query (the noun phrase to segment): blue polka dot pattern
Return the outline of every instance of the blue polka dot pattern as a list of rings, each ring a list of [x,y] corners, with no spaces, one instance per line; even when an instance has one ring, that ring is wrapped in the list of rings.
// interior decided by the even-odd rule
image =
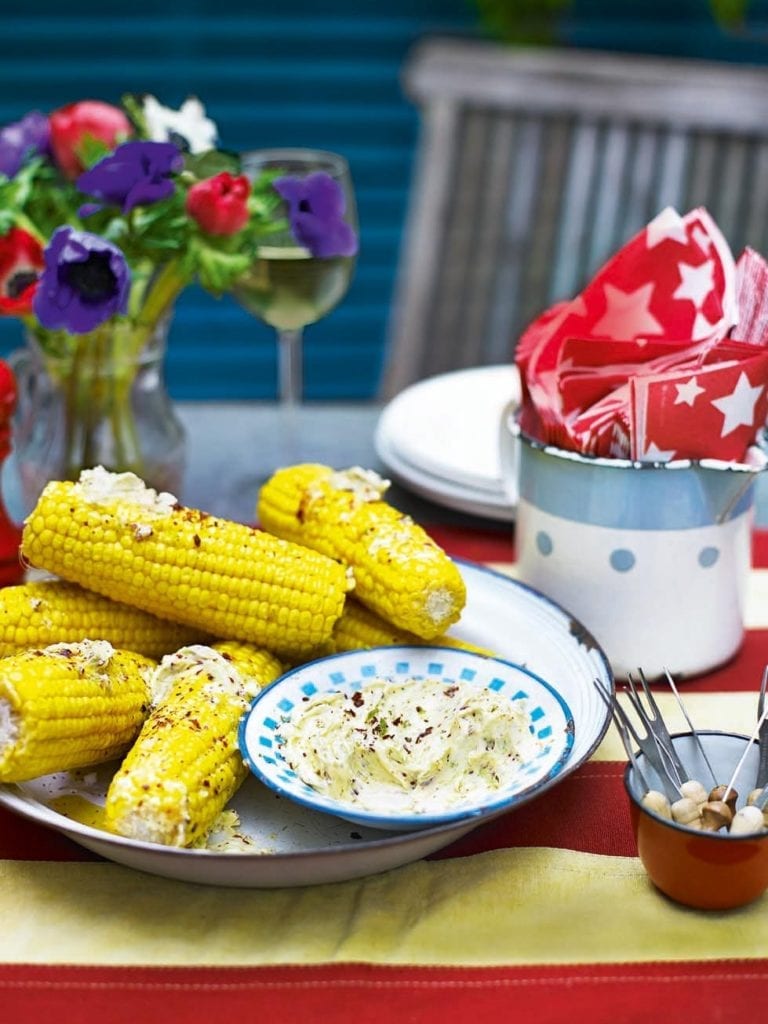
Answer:
[[[718,548],[709,546],[702,549],[699,554],[698,559],[700,566],[704,568],[712,567],[717,561],[720,553]]]
[[[536,536],[536,545],[539,551],[543,556],[547,556],[551,554],[553,550],[553,542],[551,536],[546,531],[540,530]]]
[[[611,567],[618,572],[627,572],[633,568],[636,560],[634,555],[629,549],[615,549],[611,554],[609,559]]]

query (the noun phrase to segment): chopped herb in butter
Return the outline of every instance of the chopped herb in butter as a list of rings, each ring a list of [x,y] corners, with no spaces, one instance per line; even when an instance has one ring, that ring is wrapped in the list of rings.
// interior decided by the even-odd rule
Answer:
[[[505,787],[538,748],[523,701],[514,701],[489,689],[469,684],[427,678],[400,682],[377,680],[352,693],[339,692],[314,698],[282,728],[284,758],[305,783],[316,790],[354,807],[378,813],[436,813],[476,802]]]

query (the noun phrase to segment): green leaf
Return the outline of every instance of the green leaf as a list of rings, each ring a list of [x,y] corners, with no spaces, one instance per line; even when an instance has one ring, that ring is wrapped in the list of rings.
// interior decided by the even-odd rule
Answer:
[[[212,150],[197,154],[185,154],[185,169],[190,172],[199,180],[207,179],[223,172],[228,172],[234,175],[240,175],[240,161],[236,154],[218,150]]]
[[[479,12],[481,24],[490,35],[508,43],[528,45],[552,45],[558,42],[558,22],[563,13],[571,4],[572,0],[475,0]]]
[[[710,0],[710,4],[714,19],[724,27],[733,27],[744,23],[749,0]]]
[[[198,238],[190,248],[190,254],[194,254],[195,269],[199,282],[204,289],[215,294],[221,294],[231,289],[233,283],[246,272],[251,264],[251,257],[242,252],[225,252],[211,247]]]
[[[86,133],[80,140],[76,148],[77,155],[84,167],[90,168],[97,164],[106,156],[113,152],[113,147],[107,145],[104,141]]]
[[[129,93],[122,96],[122,105],[129,119],[134,126],[139,137],[146,139],[148,135],[145,116],[144,117],[143,102],[144,94],[137,94]]]

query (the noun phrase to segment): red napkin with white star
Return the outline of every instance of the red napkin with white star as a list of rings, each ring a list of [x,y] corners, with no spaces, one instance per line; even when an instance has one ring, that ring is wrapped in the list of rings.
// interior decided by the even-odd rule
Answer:
[[[741,462],[767,417],[768,405],[768,263],[758,254],[747,248],[737,263],[716,224],[704,209],[696,209],[683,216],[668,207],[614,255],[578,296],[546,311],[525,330],[515,354],[524,390],[519,422],[525,433],[544,442],[588,454],[656,461],[686,458],[710,458]]]

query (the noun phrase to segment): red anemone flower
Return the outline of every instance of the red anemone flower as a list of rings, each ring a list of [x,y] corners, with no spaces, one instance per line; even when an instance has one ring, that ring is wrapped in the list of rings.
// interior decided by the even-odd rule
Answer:
[[[49,118],[50,142],[56,162],[65,176],[73,180],[86,169],[81,157],[84,141],[88,137],[98,140],[111,149],[133,134],[132,126],[124,113],[118,108],[100,101],[86,100],[67,105],[51,113]]]
[[[0,315],[23,315],[32,312],[32,300],[36,290],[39,277],[45,265],[42,245],[29,232],[14,226],[6,235],[0,237]]]
[[[186,207],[187,211],[206,233],[213,235],[230,235],[242,230],[248,222],[249,214],[247,202],[251,189],[249,180],[244,176],[233,176],[227,172],[221,172],[213,177],[199,182],[192,186],[187,194]]]

